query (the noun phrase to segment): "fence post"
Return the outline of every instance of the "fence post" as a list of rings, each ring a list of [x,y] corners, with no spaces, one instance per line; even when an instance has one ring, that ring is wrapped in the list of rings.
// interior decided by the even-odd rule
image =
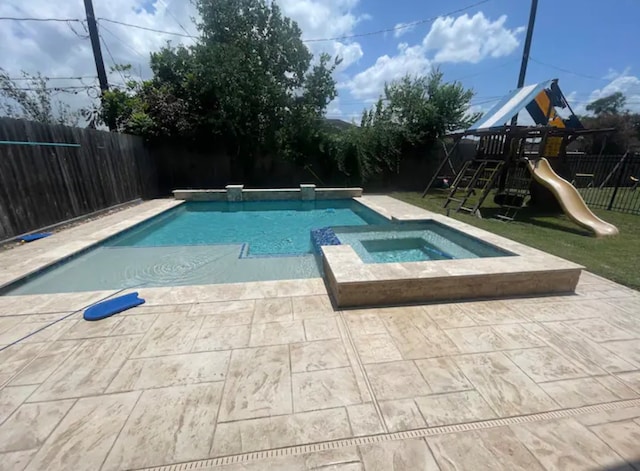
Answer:
[[[619,170],[619,173],[615,185],[614,190],[606,210],[611,210],[616,197],[620,186],[622,182],[623,177],[626,173],[628,161],[627,157],[628,151],[623,158],[623,162]]]

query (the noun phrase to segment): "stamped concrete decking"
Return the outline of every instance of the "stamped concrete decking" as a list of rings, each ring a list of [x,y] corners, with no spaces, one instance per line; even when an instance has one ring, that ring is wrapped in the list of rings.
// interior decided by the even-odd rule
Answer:
[[[321,279],[237,284],[141,289],[147,304],[97,323],[84,322],[79,312],[0,352],[0,470],[112,470],[149,468],[179,470],[339,469],[344,470],[501,470],[632,469],[640,463],[640,293],[588,273],[582,274],[576,295],[338,311],[333,308]],[[0,345],[7,345],[116,291],[0,297]]]

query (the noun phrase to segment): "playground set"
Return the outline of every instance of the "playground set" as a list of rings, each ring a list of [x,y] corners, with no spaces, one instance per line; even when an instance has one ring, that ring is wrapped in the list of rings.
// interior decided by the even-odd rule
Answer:
[[[598,237],[618,235],[618,228],[597,217],[587,206],[577,189],[560,175],[567,175],[566,162],[567,146],[581,136],[597,133],[613,133],[615,129],[586,130],[574,113],[559,87],[557,78],[537,84],[522,87],[511,92],[467,130],[450,135],[454,140],[454,144],[446,154],[423,193],[423,198],[433,186],[442,186],[443,181],[451,182],[447,189],[448,194],[443,207],[478,215],[482,205],[490,194],[494,193],[494,202],[500,206],[501,212],[497,217],[506,220],[513,220],[520,209],[528,203],[542,206],[551,204],[554,199],[570,219],[594,233]],[[477,140],[475,157],[460,164],[460,168],[456,171],[452,158],[462,139]],[[534,122],[535,126],[519,126],[509,122],[525,108]],[[556,108],[567,109],[570,115],[565,119],[559,115]]]

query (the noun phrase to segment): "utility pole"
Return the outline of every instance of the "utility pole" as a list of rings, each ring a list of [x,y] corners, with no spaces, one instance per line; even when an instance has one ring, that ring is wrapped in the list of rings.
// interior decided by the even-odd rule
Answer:
[[[517,86],[517,88],[521,88],[524,86],[531,45],[534,26],[537,12],[538,0],[532,0],[530,14],[526,35],[520,71]],[[511,120],[511,125],[513,126],[517,125],[517,115]]]
[[[92,0],[84,0],[84,3],[90,38],[94,56],[100,87],[103,94],[109,88],[101,50],[100,41],[93,7]]]

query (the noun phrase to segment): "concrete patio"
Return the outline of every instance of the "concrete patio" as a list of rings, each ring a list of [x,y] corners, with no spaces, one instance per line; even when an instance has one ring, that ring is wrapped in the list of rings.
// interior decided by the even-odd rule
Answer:
[[[140,289],[147,304],[96,323],[83,322],[80,311],[0,352],[0,470],[118,470],[122,469],[211,470],[313,469],[368,470],[498,470],[640,469],[640,293],[585,272],[581,276],[576,295],[335,311],[322,279]],[[115,291],[0,297],[0,349],[93,302],[113,295]],[[0,265],[17,257],[22,247],[0,254]]]

